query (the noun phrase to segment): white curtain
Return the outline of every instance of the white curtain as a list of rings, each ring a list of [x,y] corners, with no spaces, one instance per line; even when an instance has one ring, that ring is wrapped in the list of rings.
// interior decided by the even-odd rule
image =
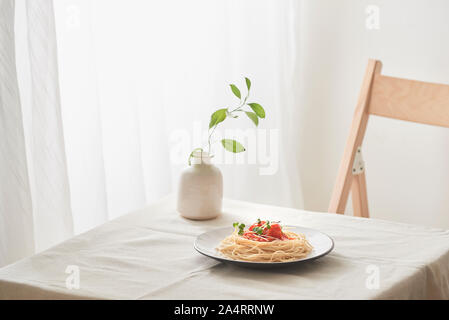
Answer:
[[[1,196],[11,202],[10,207],[0,206],[0,228],[13,225],[18,230],[22,228],[29,238],[20,242],[30,248],[1,264],[49,246],[72,234],[72,222],[75,235],[112,218],[141,207],[163,196],[176,191],[179,173],[186,166],[189,151],[204,144],[210,114],[218,108],[235,106],[238,102],[228,86],[233,82],[246,94],[244,76],[252,80],[251,99],[265,107],[266,119],[261,121],[257,130],[248,118],[227,119],[216,135],[236,135],[245,145],[248,151],[233,158],[224,154],[220,145],[214,145],[215,159],[224,176],[225,197],[286,206],[302,207],[303,200],[298,170],[299,129],[297,124],[300,117],[299,93],[299,2],[291,0],[249,0],[245,1],[205,0],[182,1],[178,0],[57,0],[24,1],[23,5],[27,26],[17,28],[23,42],[16,40],[17,55],[26,57],[24,64],[17,63],[21,105],[15,90],[10,98],[16,104],[12,112],[2,99],[1,110],[17,122],[11,126],[8,141],[1,141],[2,157],[13,150],[18,173],[11,173],[1,161],[0,173],[9,175],[0,182]],[[14,72],[14,54],[9,43],[10,60],[4,63],[11,78],[1,76],[2,86],[11,86]],[[15,238],[1,232],[1,254],[13,251],[6,243],[13,243]],[[11,37],[14,31],[2,29],[6,37]],[[12,5],[13,1],[0,0],[3,6]],[[54,6],[56,37],[53,23],[52,2]],[[5,184],[9,179],[18,185]],[[14,216],[14,224],[6,220]],[[38,230],[49,230],[45,235]]]
[[[55,29],[52,2],[43,0],[23,1],[0,0],[2,18],[0,40],[1,44],[0,79],[1,96],[0,101],[1,118],[0,133],[0,265],[6,264],[62,241],[73,234],[73,221],[71,213],[69,187],[65,157],[58,84]]]

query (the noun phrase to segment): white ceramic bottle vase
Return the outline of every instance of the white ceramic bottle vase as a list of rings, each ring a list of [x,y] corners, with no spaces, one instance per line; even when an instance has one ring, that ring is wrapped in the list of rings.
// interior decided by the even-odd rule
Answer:
[[[223,180],[221,172],[216,166],[212,164],[210,155],[205,152],[197,151],[193,153],[191,164],[188,168],[184,169],[181,175],[179,184],[177,209],[182,216],[189,219],[200,220],[212,219],[218,216],[221,212],[222,208],[223,186]]]

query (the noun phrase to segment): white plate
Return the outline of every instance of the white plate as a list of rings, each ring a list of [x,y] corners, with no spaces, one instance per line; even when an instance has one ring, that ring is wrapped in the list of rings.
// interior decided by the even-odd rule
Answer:
[[[196,238],[194,245],[195,249],[202,254],[211,258],[224,262],[236,264],[244,266],[265,267],[296,264],[301,263],[319,258],[331,252],[334,246],[333,240],[327,235],[317,230],[295,226],[288,226],[289,231],[299,234],[304,234],[306,238],[313,247],[312,252],[305,258],[287,262],[253,262],[231,259],[223,255],[218,251],[216,249],[222,240],[233,232],[234,228],[232,227],[226,227],[213,230],[203,233]]]

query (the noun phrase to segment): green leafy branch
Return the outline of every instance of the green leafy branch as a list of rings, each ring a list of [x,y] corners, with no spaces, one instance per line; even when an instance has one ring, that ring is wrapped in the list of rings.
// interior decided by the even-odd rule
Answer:
[[[253,102],[249,103],[247,102],[250,94],[251,86],[251,82],[249,78],[245,77],[247,92],[246,96],[243,99],[240,90],[235,84],[230,84],[230,87],[233,94],[240,100],[238,105],[233,108],[225,108],[219,109],[212,113],[209,124],[207,151],[210,155],[211,149],[212,137],[218,125],[228,118],[238,118],[240,114],[245,114],[257,127],[259,123],[259,119],[265,119],[265,110],[259,103]],[[233,139],[222,139],[221,142],[222,146],[229,152],[237,153],[244,152],[246,149],[241,143]],[[191,159],[195,151],[199,151],[203,152],[203,148],[195,148],[189,156],[189,166],[191,163]]]

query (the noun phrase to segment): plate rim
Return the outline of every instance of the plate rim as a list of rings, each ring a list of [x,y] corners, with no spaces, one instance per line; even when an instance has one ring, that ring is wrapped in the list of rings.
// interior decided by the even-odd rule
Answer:
[[[215,228],[200,234],[195,238],[194,245],[195,250],[199,253],[210,258],[220,261],[239,264],[240,263],[250,265],[264,265],[268,266],[273,265],[273,266],[277,265],[281,265],[294,264],[307,261],[312,261],[316,259],[320,258],[330,253],[334,249],[335,245],[334,239],[328,235],[328,234],[316,229],[301,226],[293,225],[286,225],[286,227],[291,227],[307,229],[316,232],[320,233],[330,239],[331,243],[330,248],[326,251],[316,256],[308,258],[307,257],[300,259],[291,261],[281,262],[262,262],[252,261],[236,260],[224,257],[214,256],[208,254],[202,251],[198,248],[197,244],[199,237],[207,233],[228,228],[233,228],[231,227],[225,227]]]

